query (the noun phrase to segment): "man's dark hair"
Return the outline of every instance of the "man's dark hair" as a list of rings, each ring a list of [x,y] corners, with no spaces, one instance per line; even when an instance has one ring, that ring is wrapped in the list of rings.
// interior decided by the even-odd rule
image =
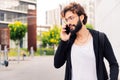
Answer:
[[[73,2],[71,3],[64,8],[61,12],[61,17],[64,18],[67,11],[70,11],[77,14],[79,16],[84,15],[83,25],[84,23],[84,26],[87,22],[87,16],[84,9],[79,3]]]

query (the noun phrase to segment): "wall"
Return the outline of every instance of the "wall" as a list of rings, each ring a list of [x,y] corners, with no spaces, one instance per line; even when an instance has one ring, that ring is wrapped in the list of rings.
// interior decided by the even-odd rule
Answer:
[[[119,63],[120,65],[120,36],[119,38],[120,30],[120,0],[94,0],[96,1],[95,4],[95,27],[96,29],[106,33],[113,47],[115,53],[115,57],[116,56]]]

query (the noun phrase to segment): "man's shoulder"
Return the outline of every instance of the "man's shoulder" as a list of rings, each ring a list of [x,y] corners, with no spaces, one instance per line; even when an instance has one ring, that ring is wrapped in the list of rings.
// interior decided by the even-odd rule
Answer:
[[[92,29],[88,29],[90,33],[91,33],[94,38],[98,36],[106,36],[106,34],[104,32]]]
[[[88,29],[91,33],[98,34],[98,33],[102,34],[106,34],[104,32],[93,29]]]
[[[88,29],[90,32],[91,33],[95,34],[99,32],[98,30],[92,29]]]

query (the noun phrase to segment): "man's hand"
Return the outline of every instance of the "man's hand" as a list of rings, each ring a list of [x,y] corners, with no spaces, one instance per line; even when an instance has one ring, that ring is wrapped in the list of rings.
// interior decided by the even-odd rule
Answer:
[[[67,34],[66,31],[65,27],[66,28],[65,24],[62,28],[62,29],[60,34],[61,40],[65,41],[69,40],[71,33]]]

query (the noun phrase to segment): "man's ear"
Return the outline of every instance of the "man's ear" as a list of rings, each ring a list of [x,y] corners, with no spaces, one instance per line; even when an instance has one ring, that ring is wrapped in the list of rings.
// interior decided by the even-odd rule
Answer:
[[[82,23],[84,19],[84,15],[81,15],[80,18],[80,19]]]

